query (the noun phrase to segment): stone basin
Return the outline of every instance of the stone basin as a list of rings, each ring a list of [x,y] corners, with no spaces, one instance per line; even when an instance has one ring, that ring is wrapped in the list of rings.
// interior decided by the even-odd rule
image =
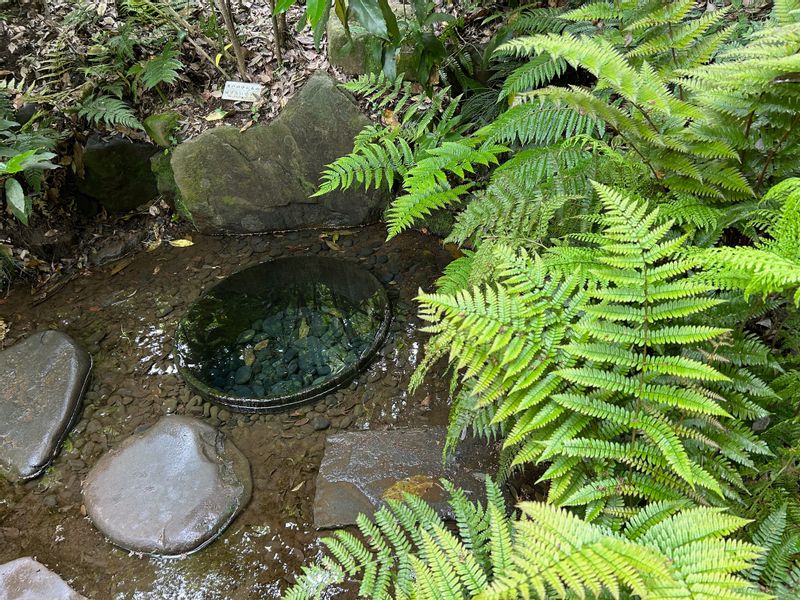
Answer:
[[[232,275],[211,289],[192,304],[179,324],[176,336],[178,369],[186,381],[203,397],[242,412],[266,412],[282,410],[314,401],[348,383],[366,366],[385,340],[391,318],[389,302],[384,288],[374,276],[356,263],[327,257],[301,256],[283,258],[255,265]]]

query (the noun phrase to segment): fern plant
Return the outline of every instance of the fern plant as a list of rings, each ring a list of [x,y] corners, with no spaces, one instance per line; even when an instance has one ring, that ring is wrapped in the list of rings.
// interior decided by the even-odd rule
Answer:
[[[136,117],[130,106],[120,99],[108,96],[96,96],[91,98],[78,104],[78,116],[87,119],[90,123],[97,124],[104,124],[111,128],[119,126],[126,127],[132,129],[143,129],[142,125]]]
[[[797,558],[800,554],[800,531],[795,523],[794,528],[789,523],[786,505],[783,505],[767,516],[754,532],[752,538],[753,543],[765,549],[747,574],[752,581],[759,583],[773,592],[778,600],[788,600],[796,595],[800,581],[800,563]]]
[[[687,63],[677,62],[678,69],[659,72],[651,62],[636,60],[636,50],[625,54],[606,38],[577,37],[569,34],[528,36],[512,40],[498,51],[517,56],[545,56],[585,69],[598,79],[594,90],[552,87],[520,95],[521,100],[557,102],[604,121],[626,146],[648,166],[655,181],[677,197],[688,195],[718,202],[747,201],[770,180],[792,174],[798,168],[789,157],[793,156],[799,139],[794,118],[798,97],[791,75],[796,68],[798,46],[798,12],[783,10],[789,1],[776,4],[774,22],[752,35],[746,46],[723,52],[709,65],[699,66],[696,58]],[[664,10],[658,9],[655,17],[643,17],[637,21],[643,27],[664,21]],[[596,3],[584,10],[594,9],[613,12],[609,3]],[[676,2],[661,8],[671,11],[694,3]],[[662,50],[675,48],[675,39],[666,36]],[[695,24],[693,36],[698,40],[705,27]],[[701,56],[707,60],[711,55],[702,51]]]
[[[318,563],[308,567],[283,597],[287,600],[321,598],[326,590],[352,579],[358,582],[358,596],[376,599],[395,598],[489,599],[514,598],[612,598],[738,600],[768,598],[739,573],[759,565],[760,549],[754,545],[725,538],[746,522],[715,509],[689,509],[679,504],[656,504],[626,524],[622,532],[587,523],[567,512],[543,503],[522,502],[517,518],[508,518],[500,490],[488,479],[486,505],[470,502],[462,491],[445,482],[457,527],[456,535],[424,501],[407,494],[403,502],[392,500],[374,515],[374,522],[361,515],[357,522],[362,539],[344,530],[322,540],[328,552]]]
[[[788,293],[792,295],[795,305],[800,305],[800,178],[790,178],[771,188],[761,201],[766,205],[775,204],[781,208],[762,213],[768,221],[766,235],[757,240],[754,246],[720,247],[708,249],[698,253],[701,264],[705,267],[708,279],[721,288],[743,290],[746,298],[753,295],[760,296],[777,293]]]
[[[420,315],[433,335],[412,384],[418,384],[428,368],[443,356],[447,356],[459,386],[451,413],[450,442],[455,443],[466,425],[487,436],[503,435],[507,469],[531,463],[549,464],[541,479],[549,482],[548,500],[562,506],[583,506],[588,520],[630,514],[643,498],[654,501],[687,498],[702,503],[736,499],[745,487],[739,471],[752,467],[752,456],[767,453],[766,447],[739,419],[757,419],[767,414],[758,402],[775,395],[764,382],[743,368],[748,359],[741,349],[733,364],[725,347],[734,340],[726,329],[693,322],[702,314],[723,301],[710,295],[714,288],[693,272],[694,262],[682,256],[686,238],[671,235],[672,222],[660,220],[657,208],[596,184],[605,211],[595,219],[602,230],[570,236],[579,243],[553,248],[543,260],[510,250],[496,253],[490,284],[445,294],[420,294]]]

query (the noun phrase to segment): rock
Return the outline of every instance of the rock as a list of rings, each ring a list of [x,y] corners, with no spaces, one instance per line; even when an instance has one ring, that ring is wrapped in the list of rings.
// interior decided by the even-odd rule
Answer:
[[[315,431],[321,431],[325,430],[329,428],[331,424],[329,420],[325,417],[321,415],[317,415],[312,419],[311,423]]]
[[[164,148],[169,148],[173,143],[173,134],[179,125],[179,121],[183,116],[179,113],[172,111],[163,113],[153,114],[144,119],[143,124],[145,131],[148,135],[155,143]]]
[[[159,148],[148,143],[130,141],[122,137],[116,137],[106,142],[94,134],[89,139],[83,154],[84,178],[78,180],[78,188],[81,193],[94,199],[111,212],[126,212],[155,199],[158,193],[155,177],[151,169],[150,158]]]
[[[332,10],[327,25],[327,51],[329,63],[347,75],[356,76],[368,73],[379,73],[382,69],[381,57],[382,57],[381,39],[362,28],[351,28],[351,36],[348,36],[344,26],[336,14]],[[396,55],[396,73],[406,73],[407,78],[411,78],[414,49],[411,45],[404,45]],[[413,7],[405,6],[400,1],[390,0],[389,5],[398,21],[413,20],[414,16]],[[352,10],[349,21],[350,25],[360,25]]]
[[[156,182],[157,193],[162,196],[174,207],[181,217],[187,220],[191,220],[191,216],[182,204],[179,191],[175,182],[174,175],[171,164],[171,154],[166,150],[153,154],[150,159],[150,167]]]
[[[252,370],[250,366],[242,365],[244,366],[239,367],[235,373],[235,384],[245,384],[251,380],[252,374]]]
[[[442,426],[425,428],[384,431],[361,431],[329,435],[316,484],[316,494],[314,502],[314,523],[318,529],[339,527],[355,524],[359,511],[371,516],[388,498],[401,499],[403,490],[427,500],[441,515],[449,518],[448,496],[439,483],[439,479],[444,478],[463,488],[471,499],[481,499],[484,494],[484,474],[496,472],[496,452],[483,441],[470,439],[462,442],[453,456],[443,466],[442,457],[446,431]]]
[[[189,417],[169,416],[163,418],[147,431],[129,438],[117,449],[105,454],[90,472],[83,485],[83,499],[88,515],[96,527],[115,544],[131,551],[157,555],[176,556],[200,549],[219,535],[245,506],[250,497],[252,486],[249,463],[239,450],[218,431],[198,420]]]
[[[86,600],[86,598],[73,590],[57,575],[42,564],[30,557],[25,557],[0,565],[0,599],[7,600]]]
[[[118,259],[139,247],[148,232],[146,231],[133,230],[133,231],[121,233],[103,240],[90,254],[89,259],[93,265],[100,266]]]
[[[12,480],[28,479],[41,474],[55,455],[79,415],[81,399],[87,384],[92,363],[91,357],[66,334],[56,331],[46,331],[34,334],[0,353],[0,442],[0,474]]]
[[[39,110],[43,108],[40,104],[34,103],[26,102],[15,113],[14,119],[19,126],[27,124],[36,114]]]
[[[175,148],[171,162],[182,203],[189,212],[196,227],[204,233],[251,233],[275,230],[359,225],[378,219],[388,194],[354,188],[345,192],[337,192],[318,198],[309,198],[315,192],[324,166],[352,150],[354,136],[370,123],[354,102],[336,87],[335,81],[324,72],[314,74],[289,102],[278,117],[269,125],[255,125],[243,133],[234,127],[216,127]]]

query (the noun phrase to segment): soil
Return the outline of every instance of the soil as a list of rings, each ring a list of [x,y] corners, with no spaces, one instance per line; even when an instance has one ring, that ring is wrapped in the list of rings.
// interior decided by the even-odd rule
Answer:
[[[117,599],[228,599],[279,598],[302,567],[320,553],[319,534],[313,527],[312,503],[326,435],[340,431],[444,424],[447,420],[447,378],[433,373],[413,395],[406,392],[409,377],[421,357],[424,341],[413,300],[420,287],[429,290],[451,257],[434,238],[411,231],[385,244],[384,226],[377,225],[341,233],[311,231],[232,238],[193,236],[194,246],[176,248],[164,242],[156,249],[85,271],[36,305],[24,286],[17,286],[0,307],[0,317],[9,327],[4,347],[38,329],[55,328],[67,332],[94,356],[93,380],[84,400],[84,414],[46,475],[21,485],[0,481],[0,563],[31,555],[64,578],[79,592],[94,600]],[[188,305],[207,288],[233,272],[270,258],[305,254],[331,255],[357,260],[372,270],[388,289],[395,316],[388,341],[368,370],[349,386],[316,403],[285,414],[239,415],[201,401],[176,373],[171,336]],[[221,429],[250,460],[254,482],[253,497],[246,509],[214,543],[197,553],[175,560],[142,557],[112,546],[88,521],[81,503],[80,484],[99,457],[132,434],[152,425],[166,412],[194,415]],[[351,598],[351,592],[332,590],[330,597]],[[331,424],[327,430],[314,431],[326,418]]]

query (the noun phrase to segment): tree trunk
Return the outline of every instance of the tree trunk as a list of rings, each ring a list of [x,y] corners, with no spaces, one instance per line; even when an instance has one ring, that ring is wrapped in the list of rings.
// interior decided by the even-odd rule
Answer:
[[[229,0],[215,0],[215,4],[221,14],[232,45],[237,64],[237,68],[239,75],[242,80],[247,80],[248,78],[243,52],[237,36],[235,25],[233,18]]]

